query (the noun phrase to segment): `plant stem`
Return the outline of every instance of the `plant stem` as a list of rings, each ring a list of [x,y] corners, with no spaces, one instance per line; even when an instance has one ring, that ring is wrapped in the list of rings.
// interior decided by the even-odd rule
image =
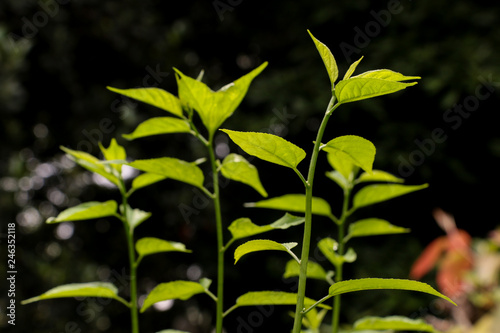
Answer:
[[[138,307],[137,302],[137,286],[136,263],[134,245],[133,233],[134,229],[130,227],[130,224],[127,218],[128,203],[127,202],[127,196],[125,192],[122,192],[123,218],[124,225],[127,238],[128,251],[130,271],[130,307],[131,319],[132,333],[139,333]]]
[[[298,290],[297,303],[292,333],[300,333],[302,324],[302,319],[303,315],[307,273],[307,268],[309,255],[312,224],[312,211],[313,183],[317,160],[323,135],[330,117],[338,104],[334,106],[335,101],[335,97],[332,97],[330,101],[317,134],[312,154],[308,174],[308,178],[305,184],[306,191],[305,220],[303,240],[301,258]]]
[[[223,327],[223,311],[224,279],[224,253],[223,230],[222,219],[221,215],[220,194],[218,175],[218,171],[216,159],[213,144],[213,135],[210,136],[207,146],[209,153],[211,166],[213,179],[213,201],[214,205],[217,235],[218,270],[217,283],[217,295],[216,318],[216,333],[222,333]]]

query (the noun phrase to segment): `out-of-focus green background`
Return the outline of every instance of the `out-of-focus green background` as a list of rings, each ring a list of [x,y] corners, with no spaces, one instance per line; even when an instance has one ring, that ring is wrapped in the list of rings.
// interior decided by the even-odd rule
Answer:
[[[124,298],[127,294],[127,263],[122,226],[116,221],[92,221],[60,225],[45,225],[43,220],[81,201],[117,199],[117,191],[107,188],[63,157],[59,145],[99,154],[98,140],[107,145],[113,136],[127,148],[129,159],[170,156],[193,160],[204,155],[202,147],[186,135],[170,135],[128,142],[120,136],[131,131],[143,120],[163,112],[123,98],[105,89],[107,85],[122,88],[155,86],[177,93],[172,66],[193,77],[205,69],[204,81],[215,90],[268,60],[270,66],[254,81],[244,102],[224,126],[231,129],[269,132],[283,136],[309,151],[319,122],[329,99],[329,82],[322,63],[306,29],[332,49],[342,75],[352,62],[364,56],[357,72],[385,67],[422,78],[419,84],[403,92],[342,107],[332,117],[325,138],[354,133],[373,141],[377,148],[375,167],[405,178],[408,184],[430,183],[430,189],[365,210],[364,216],[378,216],[412,229],[412,235],[366,238],[352,243],[360,259],[346,270],[350,276],[407,277],[410,265],[428,241],[443,234],[431,217],[432,208],[440,207],[455,215],[459,227],[466,229],[475,237],[482,237],[497,226],[500,149],[498,105],[500,84],[500,6],[489,1],[398,0],[380,1],[256,1],[234,0],[192,1],[1,0],[0,9],[0,241],[1,250],[0,327],[2,331],[33,332],[127,332],[128,312],[120,303],[100,300],[53,300],[16,307],[16,327],[9,326],[4,315],[8,300],[5,284],[7,223],[16,223],[16,302],[35,296],[59,284],[100,280],[115,282]],[[137,230],[137,237],[152,236],[184,242],[193,254],[161,254],[144,260],[139,271],[139,289],[144,295],[160,282],[182,279],[215,278],[216,241],[211,206],[192,200],[199,195],[187,185],[166,181],[144,190],[133,198],[132,206],[151,211],[154,216]],[[249,290],[293,290],[295,281],[281,279],[286,259],[281,255],[256,255],[241,261],[235,269],[228,254],[226,309],[242,293]],[[366,314],[418,316],[432,310],[432,299],[421,295],[377,292],[352,294],[345,298],[342,319],[349,323]],[[141,316],[141,327],[145,333],[173,327],[194,332],[209,332],[213,314],[211,300],[202,295],[186,302],[177,302],[167,311],[151,310]],[[243,208],[242,203],[260,199],[257,193],[241,184],[229,183],[222,192],[226,226],[237,217],[249,216],[258,224],[270,223],[281,214]],[[253,160],[271,197],[303,190],[300,181],[288,170]],[[265,319],[256,331],[263,332],[291,327],[287,309],[276,308],[270,313],[264,310],[256,317]],[[339,208],[340,191],[322,175],[328,164],[321,160],[315,192]],[[238,309],[225,320],[229,332],[250,330],[240,323],[247,322],[255,309]],[[317,218],[312,239],[334,235],[331,223]],[[272,234],[280,241],[301,241],[300,227],[292,231]],[[328,286],[310,282],[307,293],[320,298]],[[222,133],[217,137],[221,150],[237,151]],[[188,217],[181,215],[179,204],[198,208]]]

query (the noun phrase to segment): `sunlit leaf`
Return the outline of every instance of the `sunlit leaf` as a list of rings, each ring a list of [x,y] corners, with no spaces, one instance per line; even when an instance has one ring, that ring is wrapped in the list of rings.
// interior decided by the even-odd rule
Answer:
[[[118,296],[118,289],[113,284],[104,282],[90,282],[88,283],[77,283],[58,286],[38,296],[22,301],[21,304],[26,304],[42,300],[57,298],[78,297],[92,297],[109,298],[117,300],[127,305],[127,302]]]
[[[306,154],[304,150],[288,141],[276,135],[266,133],[248,132],[241,132],[223,129],[222,131],[228,134],[232,141],[236,143],[242,150],[251,155],[272,163],[295,169],[300,162],[305,158]]]
[[[356,179],[356,183],[371,182],[384,182],[399,183],[403,183],[404,179],[395,176],[391,174],[384,171],[378,170],[372,170],[372,173],[368,173],[364,172]]]
[[[317,263],[309,260],[307,268],[307,277],[321,280],[325,281],[327,274],[323,267]],[[288,261],[285,269],[285,273],[283,274],[283,278],[288,278],[298,276],[300,275],[300,266],[298,262],[293,260]]]
[[[288,211],[296,212],[305,213],[305,194],[287,194],[282,196],[264,200],[252,203],[246,203],[244,207],[250,207],[265,208]],[[312,212],[313,214],[331,217],[332,215],[330,206],[323,198],[313,197],[312,202]]]
[[[252,240],[245,243],[237,247],[234,253],[235,265],[241,257],[246,254],[254,252],[271,250],[282,251],[288,252],[289,254],[293,254],[290,250],[298,244],[294,242],[286,243],[280,243],[270,240],[257,239],[259,240]]]
[[[302,223],[306,220],[302,217],[297,217],[286,213],[283,217],[272,223],[267,225],[259,226],[253,223],[250,219],[246,218],[240,218],[232,222],[228,228],[232,235],[232,238],[235,240],[247,237],[266,232],[271,230],[278,229],[285,229]]]
[[[103,154],[105,159],[108,161],[120,160],[125,161],[127,156],[126,157],[126,153],[125,148],[119,145],[118,144],[115,138],[112,138],[112,139],[108,148],[105,148],[99,141],[99,146],[101,151]],[[121,173],[121,167],[123,163],[116,164],[114,163],[110,165],[115,169],[120,173]]]
[[[388,200],[416,191],[429,187],[427,184],[419,185],[386,184],[375,184],[366,186],[357,192],[354,197],[353,202],[353,209],[358,209],[358,208],[374,204]]]
[[[343,80],[337,83],[334,93],[339,103],[347,103],[384,95],[396,92],[417,84],[417,82],[405,83],[396,81],[367,77],[352,77],[346,80]]]
[[[138,240],[135,246],[136,250],[139,255],[139,259],[147,255],[164,252],[178,252],[191,253],[191,250],[187,250],[184,244],[178,242],[168,241],[152,237],[146,237]]]
[[[370,141],[358,136],[350,135],[335,138],[324,145],[320,148],[328,153],[328,160],[336,170],[340,172],[346,179],[350,178],[352,171],[352,164],[359,167],[365,171],[370,173],[372,170],[374,160],[376,152],[376,148]]]
[[[140,311],[141,313],[154,304],[163,301],[167,300],[174,299],[186,300],[197,294],[204,293],[206,292],[205,286],[197,282],[187,281],[178,280],[157,285],[148,295],[144,302]]]
[[[136,190],[150,185],[163,180],[167,179],[168,177],[163,175],[152,173],[143,173],[136,177],[132,182],[132,189]]]
[[[339,172],[335,170],[327,172],[325,174],[328,178],[332,180],[343,189],[347,189],[351,186],[344,176]]]
[[[333,239],[329,237],[327,237],[320,240],[317,245],[319,249],[323,254],[334,266],[338,266],[345,262],[352,263],[357,259],[357,255],[352,248],[349,248],[345,254],[341,255],[336,252],[338,248],[338,242]]]
[[[130,134],[126,134],[122,136],[129,140],[133,140],[139,138],[162,134],[179,133],[190,133],[191,129],[189,123],[183,119],[176,118],[170,117],[155,117],[147,120],[138,125],[138,127]]]
[[[63,211],[56,217],[52,217],[47,219],[46,223],[56,223],[68,221],[86,220],[107,217],[116,215],[118,206],[116,202],[111,200],[104,202],[89,202],[83,203],[73,207],[67,209]]]
[[[337,64],[333,55],[328,47],[313,36],[309,29],[308,32],[314,43],[323,61],[327,71],[331,84],[332,92],[335,86],[335,82],[338,77],[338,69]]]
[[[127,221],[128,223],[130,228],[133,229],[149,218],[152,214],[150,212],[146,212],[139,209],[134,209],[129,206],[127,208],[126,215]],[[119,207],[122,209],[123,205]]]
[[[169,157],[162,157],[153,159],[137,160],[129,163],[129,165],[137,169],[150,173],[154,173],[201,188],[203,187],[204,177],[202,170],[197,166],[192,163]]]
[[[376,218],[368,218],[354,222],[349,225],[349,230],[348,234],[345,239],[346,242],[349,238],[358,237],[371,236],[393,234],[406,233],[410,232],[410,229],[405,228],[393,225],[390,223],[388,221]]]
[[[354,77],[357,78],[372,78],[385,80],[399,82],[401,81],[414,80],[420,79],[422,77],[416,76],[406,76],[398,72],[393,71],[388,69],[377,69],[379,70],[374,70],[365,72]]]
[[[249,292],[240,296],[236,301],[236,306],[247,306],[270,305],[297,305],[297,294],[293,293],[277,291],[258,291],[256,292]],[[309,306],[315,303],[315,301],[311,299],[306,297],[304,301],[305,306]],[[330,307],[325,305],[320,305],[320,307],[326,308],[330,309]]]
[[[267,66],[267,61],[254,70],[215,92],[203,83],[195,79],[188,77],[175,68],[176,76],[179,92],[179,96],[183,103],[187,103],[189,106],[197,111],[203,123],[208,130],[212,135],[222,124],[226,119],[230,117],[241,102],[248,90],[249,86],[254,78],[261,73],[263,69]]]
[[[358,65],[361,61],[363,58],[362,56],[361,58],[352,64],[351,65],[348,70],[345,74],[343,80],[349,79],[351,77]]]
[[[227,178],[233,180],[241,182],[250,186],[253,188],[263,196],[265,197],[269,196],[261,183],[258,173],[257,168],[253,165],[248,162],[243,156],[236,154],[228,154],[224,159],[222,163],[221,170],[222,175]]]
[[[375,317],[369,316],[370,317],[365,317],[358,320],[352,325],[355,330],[383,330],[406,331],[414,331],[425,332],[438,333],[439,331],[435,330],[433,326],[427,323],[421,319],[411,319],[406,317],[400,316],[379,317]]]
[[[169,112],[177,116],[182,117],[183,114],[181,104],[178,98],[170,93],[162,89],[158,88],[147,88],[125,89],[119,89],[111,87],[107,87],[109,90],[134,99],[154,106]]]

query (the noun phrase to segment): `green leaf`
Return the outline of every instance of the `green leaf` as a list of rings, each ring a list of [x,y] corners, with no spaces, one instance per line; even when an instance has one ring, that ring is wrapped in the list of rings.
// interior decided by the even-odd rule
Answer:
[[[328,260],[336,267],[340,265],[345,262],[352,263],[357,259],[357,255],[352,248],[349,248],[344,255],[339,255],[336,251],[338,248],[338,242],[331,238],[327,237],[319,241],[317,245],[319,249]]]
[[[222,163],[221,170],[222,175],[227,178],[233,180],[241,182],[252,187],[263,196],[266,197],[269,196],[261,183],[258,173],[257,168],[253,165],[248,162],[243,156],[236,154],[228,154],[224,159]]]
[[[203,188],[204,176],[202,170],[192,163],[169,157],[162,157],[153,159],[137,160],[129,163],[129,165],[137,169],[150,173],[158,174],[169,178],[190,184],[199,188]]]
[[[306,221],[304,217],[299,217],[291,215],[292,214],[285,213],[285,215],[276,221],[270,224],[270,226],[274,229],[287,229],[290,227],[298,225]]]
[[[191,250],[187,250],[184,244],[178,242],[168,241],[152,237],[146,237],[138,240],[135,246],[136,250],[139,255],[139,258],[149,255],[157,253],[166,252],[178,252],[191,253]]]
[[[427,324],[423,319],[411,319],[406,317],[400,316],[379,317],[369,316],[370,317],[365,317],[358,320],[352,325],[355,330],[384,330],[407,331],[415,331],[437,333],[438,331],[434,329],[433,325]]]
[[[305,158],[306,154],[304,150],[288,141],[276,135],[266,133],[248,132],[241,132],[223,129],[222,131],[228,134],[232,141],[234,142],[247,153],[266,161],[294,169],[296,169],[297,165]]]
[[[403,183],[404,179],[395,176],[391,174],[384,171],[378,170],[372,170],[372,173],[363,173],[356,179],[356,183],[371,182],[382,182]]]
[[[169,329],[165,330],[163,330],[155,333],[189,333],[191,332],[177,330]]]
[[[279,251],[283,251],[287,252],[293,256],[295,256],[291,250],[294,247],[299,244],[294,242],[288,243],[278,243],[274,241],[270,240],[264,240],[261,239],[257,240],[252,240],[245,243],[237,247],[234,253],[235,265],[241,257],[246,254],[259,251],[275,250]]]
[[[393,225],[388,222],[388,221],[376,218],[368,218],[354,222],[349,225],[349,230],[348,234],[345,239],[346,242],[349,238],[358,237],[392,234],[406,233],[410,232],[410,229],[405,228]]]
[[[170,117],[154,117],[156,118],[151,118],[139,124],[137,128],[130,134],[124,134],[123,137],[129,140],[133,140],[139,138],[162,134],[179,133],[190,133],[191,129],[189,123],[183,119],[181,119]]]
[[[319,312],[314,308],[305,314],[303,318],[303,325],[308,328],[311,330],[308,330],[302,332],[304,333],[319,333],[319,329],[322,323],[324,318],[328,311],[328,309],[323,309]],[[291,313],[292,316],[294,316],[294,313]]]
[[[99,142],[99,146],[102,153],[103,153],[104,157],[107,161],[111,161],[120,160],[125,161],[127,156],[126,157],[126,152],[124,148],[118,144],[115,138],[113,138],[110,143],[109,147],[108,148],[104,148],[102,144]],[[121,168],[124,163],[112,163],[111,166],[112,167],[119,173],[121,173]]]
[[[412,185],[390,184],[377,184],[375,185],[370,185],[366,186],[358,191],[355,195],[353,201],[353,209],[356,209],[384,201],[407,194],[416,191],[429,187],[427,184],[419,185]]]
[[[363,55],[361,58],[352,64],[351,65],[345,75],[343,79],[344,80],[349,79],[354,72],[358,65],[361,61],[363,59]]]
[[[332,180],[343,189],[345,190],[351,188],[352,186],[341,173],[335,170],[327,172],[325,174],[328,178]]]
[[[305,213],[305,194],[287,194],[282,196],[264,200],[252,203],[245,203],[245,207],[269,208],[270,209],[282,210],[296,212]],[[318,215],[332,217],[331,209],[330,206],[323,198],[313,197],[312,202],[312,213]]]
[[[167,179],[169,177],[167,177],[163,175],[152,173],[145,173],[138,175],[132,182],[131,189],[136,190],[145,187],[160,181]]]
[[[324,44],[314,37],[308,29],[308,32],[314,43],[323,61],[325,66],[328,73],[329,78],[331,82],[331,88],[333,92],[335,84],[336,79],[337,81],[338,75],[338,68],[334,57],[329,48]]]
[[[211,135],[219,128],[226,119],[230,117],[241,102],[248,90],[249,86],[255,77],[261,73],[267,65],[267,61],[257,68],[240,78],[215,92],[203,83],[195,79],[188,77],[178,70],[174,68],[176,72],[176,76],[179,92],[179,96],[183,103],[186,103],[197,111],[204,125]]]
[[[88,170],[102,176],[120,188],[122,186],[120,181],[119,174],[109,165],[105,164],[101,161],[95,157],[85,152],[81,151],[77,151],[64,147],[60,147],[63,151],[67,153],[76,163]]]
[[[327,277],[327,274],[323,267],[317,263],[309,260],[307,270],[307,277],[321,280],[325,281]],[[288,261],[285,269],[285,273],[283,274],[283,278],[288,278],[298,276],[300,275],[300,266],[298,262],[294,260]]]
[[[182,108],[180,101],[177,97],[166,91],[162,89],[156,88],[147,88],[125,89],[119,89],[111,87],[107,87],[109,90],[120,94],[154,106],[169,112],[177,116],[183,117]]]
[[[382,289],[387,290],[400,290],[415,291],[430,294],[444,299],[455,305],[456,305],[451,299],[437,291],[427,284],[418,281],[399,279],[366,278],[362,279],[356,279],[337,282],[329,288],[329,295],[321,300],[323,301],[331,297],[342,294],[352,292],[368,290],[378,290]]]
[[[186,300],[197,294],[204,293],[206,292],[206,288],[202,284],[197,282],[187,281],[177,280],[179,281],[174,281],[160,284],[153,289],[148,295],[144,302],[140,311],[142,313],[151,306],[156,303],[167,300],[174,299]]]
[[[352,165],[358,166],[366,172],[371,173],[376,152],[376,148],[370,141],[358,136],[350,135],[338,137],[321,146],[321,149],[328,153],[328,160],[333,167],[343,175],[346,179],[350,179],[353,169]]]
[[[128,304],[125,300],[118,296],[118,290],[112,283],[98,282],[91,282],[87,283],[77,283],[58,286],[38,296],[22,301],[21,304],[26,304],[42,300],[58,298],[77,297],[92,297],[109,298],[117,300],[125,304]]]
[[[46,223],[52,224],[53,223],[58,223],[68,221],[86,220],[106,217],[113,216],[117,213],[118,206],[116,202],[111,200],[104,202],[89,202],[83,203],[73,207],[67,209],[63,211],[56,217],[52,217],[47,219]]]
[[[146,220],[152,215],[150,212],[146,212],[139,209],[132,209],[129,205],[127,208],[126,215],[127,221],[131,230],[135,229],[136,227]],[[120,206],[121,209],[123,209],[123,206]]]
[[[352,77],[348,79],[338,82],[334,92],[339,104],[352,102],[388,94],[396,92],[417,84],[417,82],[406,83],[376,78]]]
[[[374,70],[365,72],[354,77],[359,78],[372,78],[385,80],[399,82],[401,81],[414,80],[420,79],[422,77],[416,76],[404,76],[403,74],[387,69],[381,69],[377,70]]]
[[[242,295],[236,300],[236,306],[247,306],[270,305],[297,305],[297,294],[293,293],[277,291],[258,291],[256,292],[249,292]],[[315,301],[309,298],[305,297],[304,303],[307,307],[315,303]],[[331,307],[324,305],[319,306],[323,308],[331,309]]]

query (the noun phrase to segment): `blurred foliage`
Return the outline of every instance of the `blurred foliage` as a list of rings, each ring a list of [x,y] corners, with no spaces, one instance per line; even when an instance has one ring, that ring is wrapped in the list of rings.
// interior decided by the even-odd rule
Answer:
[[[352,274],[405,277],[411,260],[423,246],[414,237],[419,236],[423,245],[440,233],[429,213],[436,205],[454,213],[461,226],[477,237],[496,227],[496,196],[486,194],[499,185],[500,138],[497,131],[500,45],[499,6],[483,0],[452,3],[441,0],[366,1],[328,0],[255,2],[222,0],[224,11],[211,1],[191,1],[3,0],[0,4],[0,154],[0,226],[15,220],[18,224],[18,301],[38,294],[64,281],[84,282],[98,279],[126,283],[125,260],[120,245],[122,226],[104,220],[59,227],[41,225],[46,218],[78,202],[117,195],[68,161],[57,148],[61,145],[98,154],[97,140],[106,144],[115,136],[133,158],[172,156],[192,160],[201,156],[201,147],[181,134],[155,138],[151,149],[145,148],[152,139],[125,142],[120,135],[131,132],[140,121],[163,113],[106,91],[106,85],[122,88],[157,86],[176,93],[173,66],[194,77],[204,68],[204,82],[217,89],[267,60],[271,64],[253,84],[236,114],[225,123],[226,128],[270,132],[282,135],[306,148],[311,147],[312,135],[329,100],[328,78],[305,29],[309,29],[336,54],[341,72],[363,55],[360,72],[368,68],[392,68],[405,74],[423,76],[416,89],[338,109],[328,131],[331,135],[358,134],[374,142],[377,147],[376,167],[401,174],[401,163],[423,156],[404,177],[411,183],[429,182],[432,186],[417,197],[397,199],[400,209],[384,212],[386,205],[374,206],[374,212],[414,231],[405,242],[379,238],[358,244],[360,258],[367,257]],[[215,239],[210,207],[200,201],[197,211],[186,222],[178,208],[178,203],[194,204],[198,193],[179,184],[166,181],[136,199],[135,206],[153,212],[152,229],[138,231],[184,242],[196,253],[181,264],[168,255],[145,263],[139,286],[144,293],[158,283],[198,275],[214,277],[215,253],[209,253]],[[128,323],[120,305],[56,300],[18,308],[18,331],[56,332],[72,331],[71,321],[85,332],[121,332]],[[167,312],[149,311],[140,318],[145,331],[173,326],[202,333],[211,319],[210,300],[200,299],[177,304]],[[271,256],[265,266],[270,278],[252,279],[245,284],[232,283],[225,288],[235,297],[247,289],[293,289],[295,281],[280,281],[285,264]],[[270,197],[299,189],[300,183],[289,183],[281,169],[255,161]],[[255,200],[254,192],[231,182],[223,191],[226,224],[241,215],[242,202]],[[472,99],[486,80],[494,91],[470,111],[459,115],[460,126],[444,117],[447,111]],[[403,299],[384,296],[383,312],[409,314],[420,300],[425,308],[428,299]],[[365,295],[345,299],[363,314],[379,309],[381,297]],[[252,258],[234,270],[228,263],[227,282],[255,276]],[[270,223],[277,215],[248,209],[244,212],[259,224]],[[272,319],[266,319],[261,331],[271,330],[274,324],[287,319],[286,309],[276,309]],[[434,129],[442,129],[447,139],[439,143],[429,141]],[[314,232],[320,235],[330,232],[327,223],[318,219]],[[316,193],[335,203],[341,194],[325,190]],[[248,316],[242,312],[227,320],[227,326],[238,326],[238,318]],[[344,320],[356,320],[356,311],[346,311]],[[324,288],[310,284],[311,297]],[[221,134],[216,141],[227,149],[227,139]],[[419,211],[408,211],[413,200],[418,200]],[[284,242],[301,236],[283,233]],[[345,57],[346,44],[356,51]],[[2,293],[0,305],[4,309],[7,300]],[[427,143],[424,153],[416,140]],[[9,328],[1,316],[0,328]],[[0,267],[6,272],[3,258]]]

